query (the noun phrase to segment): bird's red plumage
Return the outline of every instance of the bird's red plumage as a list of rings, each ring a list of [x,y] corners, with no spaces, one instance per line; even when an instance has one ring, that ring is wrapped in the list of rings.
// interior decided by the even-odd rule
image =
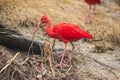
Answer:
[[[85,0],[85,2],[91,5],[98,4],[102,3],[101,2],[100,0]]]
[[[63,40],[64,41],[65,40],[66,41],[70,41],[71,42],[76,41],[82,38],[92,38],[92,35],[82,29],[78,26],[73,24],[67,23],[62,23],[55,25],[52,29],[52,30],[54,33],[54,35],[52,37]]]
[[[63,62],[64,56],[66,52],[66,46],[68,42],[71,42],[72,46],[72,51],[68,60],[68,62],[71,62],[73,54],[74,48],[74,44],[72,42],[76,41],[82,38],[88,38],[92,39],[93,38],[92,35],[85,31],[81,28],[78,26],[74,24],[66,23],[62,23],[58,24],[53,27],[50,25],[52,25],[52,21],[51,21],[50,17],[46,16],[42,16],[41,19],[40,24],[39,22],[36,28],[35,27],[34,33],[32,38],[33,40],[34,35],[42,23],[46,23],[46,31],[49,36],[53,38],[62,40],[65,44],[65,48],[62,54],[62,58],[61,59],[60,64],[57,65],[61,67],[63,66]]]

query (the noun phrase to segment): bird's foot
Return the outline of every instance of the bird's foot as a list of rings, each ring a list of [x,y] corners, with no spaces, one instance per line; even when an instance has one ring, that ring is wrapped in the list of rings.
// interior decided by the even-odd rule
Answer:
[[[85,23],[91,24],[92,23],[94,19],[93,18],[89,16],[85,16],[85,20],[86,22]]]
[[[65,61],[65,63],[70,63],[71,65],[72,60],[71,59],[67,59],[69,60]]]
[[[86,24],[87,23],[91,24],[94,20],[94,13],[90,13],[92,14],[87,14],[84,18],[86,22],[87,20]]]
[[[68,59],[66,60],[68,61],[63,61],[66,63],[70,63],[71,65],[72,61],[72,57],[70,55]]]
[[[54,67],[60,67],[62,70],[62,67],[66,65],[67,64],[65,64],[61,62]]]
[[[85,20],[89,18],[89,15],[86,15],[84,18]]]

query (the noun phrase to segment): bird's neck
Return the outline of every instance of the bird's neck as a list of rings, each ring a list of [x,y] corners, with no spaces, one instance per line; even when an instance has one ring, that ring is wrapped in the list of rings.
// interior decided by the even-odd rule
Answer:
[[[51,20],[47,20],[49,21],[46,23],[46,30],[47,34],[51,37],[53,37],[52,25],[52,21]]]

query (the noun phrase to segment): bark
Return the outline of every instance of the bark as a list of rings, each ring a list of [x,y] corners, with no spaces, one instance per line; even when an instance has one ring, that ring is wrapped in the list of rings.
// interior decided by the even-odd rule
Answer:
[[[0,44],[1,44],[12,49],[16,49],[24,51],[28,51],[29,48],[32,42],[32,40],[26,38],[21,34],[16,31],[8,29],[7,29],[2,25],[0,25]],[[33,48],[29,51],[32,52],[33,50],[33,53],[40,54],[41,52],[41,48],[39,47],[42,47],[42,43],[35,41],[33,43]]]

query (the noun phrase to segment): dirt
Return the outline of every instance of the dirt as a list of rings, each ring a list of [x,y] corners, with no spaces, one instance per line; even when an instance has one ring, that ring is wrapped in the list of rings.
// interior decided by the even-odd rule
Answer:
[[[27,38],[31,38],[33,30],[42,15],[48,15],[52,18],[53,24],[53,25],[60,22],[68,22],[76,24],[80,26],[91,33],[94,37],[94,40],[85,42],[81,40],[75,43],[75,50],[73,59],[72,64],[67,64],[61,69],[62,68],[57,68],[54,66],[58,63],[59,63],[64,46],[63,42],[57,41],[55,45],[55,48],[60,49],[59,51],[55,51],[51,52],[50,47],[49,48],[45,48],[45,52],[43,52],[43,56],[32,54],[28,56],[28,53],[17,50],[11,50],[1,45],[0,46],[0,80],[120,80],[120,35],[120,26],[119,28],[120,22],[120,7],[116,5],[112,2],[102,0],[102,4],[96,6],[95,17],[92,23],[93,24],[86,24],[86,20],[84,20],[84,16],[85,16],[88,10],[88,7],[86,3],[82,0],[72,0],[74,1],[68,0],[35,0],[37,1],[29,0],[1,0],[0,3],[0,23],[6,25],[7,27],[8,28],[13,29],[24,35]],[[39,31],[36,35],[35,40],[42,40],[44,43],[44,39],[48,39],[51,43],[54,39],[49,38],[44,31],[44,27],[42,32],[40,29]],[[65,60],[67,59],[69,54],[70,54],[71,46],[72,45],[68,44],[67,49],[67,55],[65,56]],[[50,56],[50,55],[52,54],[52,60]],[[50,44],[49,41],[48,44]]]
[[[73,59],[72,64],[69,63],[65,65],[62,69],[58,67],[54,67],[59,63],[61,57],[62,49],[63,49],[61,45],[61,50],[59,51],[52,52],[52,66],[51,68],[49,60],[46,60],[43,58],[50,57],[48,54],[49,54],[48,48],[44,54],[45,55],[46,53],[46,56],[42,56],[38,55],[33,55],[27,56],[27,53],[25,52],[19,52],[8,49],[2,46],[0,52],[1,58],[0,56],[1,65],[0,69],[2,70],[6,65],[8,65],[0,74],[1,74],[0,77],[2,80],[119,80],[120,78],[120,50],[108,51],[107,51],[104,53],[96,53],[94,52],[95,48],[96,47],[92,44],[80,41],[77,43],[76,44],[76,50],[75,50]],[[70,48],[68,47],[67,56],[66,54],[65,59],[66,61],[70,52]],[[13,57],[17,54],[18,54],[14,60]],[[13,60],[9,65],[9,63],[11,60],[12,58]]]

